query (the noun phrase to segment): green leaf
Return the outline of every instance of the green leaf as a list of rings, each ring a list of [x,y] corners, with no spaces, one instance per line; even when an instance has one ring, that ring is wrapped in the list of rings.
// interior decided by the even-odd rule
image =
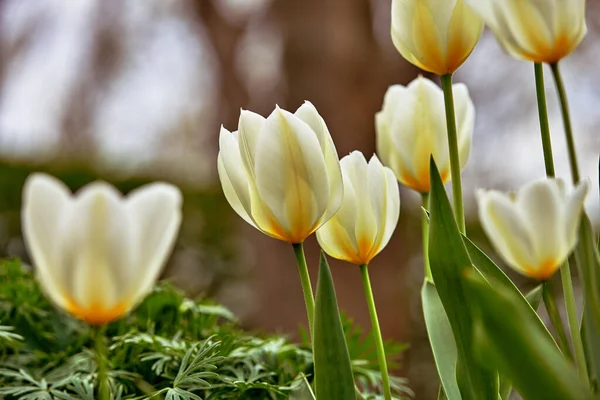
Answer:
[[[540,284],[527,293],[525,297],[533,309],[533,310],[537,310],[541,301],[542,297],[543,289],[543,284]],[[502,400],[506,400],[509,399],[512,389],[512,383],[508,379],[501,377],[500,382],[500,396]],[[550,335],[550,339],[554,340],[553,339]]]
[[[502,286],[493,287],[482,277],[473,270],[462,278],[472,295],[470,305],[475,318],[474,333],[474,342],[476,351],[481,362],[493,369],[497,369],[503,377],[510,380],[525,400],[546,400],[550,399],[573,400],[586,400],[592,398],[592,393],[581,381],[572,365],[566,360],[555,344],[549,340],[546,334],[539,326],[530,313],[526,312],[516,295]]]
[[[316,393],[318,399],[327,400],[346,400],[356,398],[352,368],[339,313],[332,276],[327,261],[323,252],[321,252],[321,257],[316,295],[314,323],[314,354]]]
[[[543,288],[543,284],[540,284],[527,293],[525,297],[528,302],[533,309],[536,310],[538,308],[542,298]]]
[[[469,239],[463,235],[463,240],[470,257],[475,267],[491,282],[502,285],[514,295],[517,300],[536,320],[539,327],[546,331],[548,337],[555,343],[553,337],[536,312],[538,306],[542,295],[542,288],[541,284],[535,292],[535,296],[539,296],[535,307],[527,298],[523,296],[521,292],[508,276],[484,253]]]
[[[457,352],[451,327],[436,289],[432,282],[425,280],[422,287],[421,296],[425,322],[429,339],[437,369],[443,388],[440,392],[446,394],[445,398],[450,400],[461,399],[460,393],[456,379],[456,366]]]
[[[591,224],[589,218],[584,214],[581,219],[579,231],[579,243],[575,253],[576,257],[579,274],[583,283],[584,301],[585,305],[583,319],[585,323],[581,325],[584,330],[586,358],[588,362],[590,375],[591,380],[598,379],[600,372],[600,257],[597,249]]]
[[[478,400],[485,399],[498,399],[498,379],[495,373],[481,368],[474,357],[472,338],[473,334],[473,320],[468,305],[472,300],[463,286],[462,275],[470,270],[474,270],[453,215],[451,207],[437,168],[432,157],[430,169],[431,190],[430,195],[430,219],[429,253],[432,275],[436,288],[452,329],[457,351],[457,358],[456,377],[462,398]]]

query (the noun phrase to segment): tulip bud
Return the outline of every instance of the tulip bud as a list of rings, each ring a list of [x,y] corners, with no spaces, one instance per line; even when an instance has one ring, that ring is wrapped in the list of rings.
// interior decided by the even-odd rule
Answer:
[[[176,187],[161,182],[144,186],[123,197],[114,187],[100,181],[88,185],[73,195],[63,183],[45,174],[34,174],[26,181],[23,193],[22,225],[25,241],[34,264],[40,286],[51,301],[74,316],[93,325],[102,325],[119,318],[138,304],[152,288],[173,247],[181,222],[181,193]]]
[[[576,245],[578,228],[585,197],[588,190],[587,182],[581,183],[570,193],[566,192],[563,181],[559,179],[546,179],[526,185],[516,193],[507,194],[496,191],[478,191],[479,215],[482,226],[495,249],[511,267],[525,276],[541,280],[549,279],[566,259]]]
[[[335,214],[341,205],[343,194],[342,177],[336,150],[325,122],[311,103],[306,102],[293,114],[277,107],[266,119],[257,114],[242,110],[237,131],[232,133],[221,127],[218,161],[218,170],[224,193],[232,208],[247,222],[269,236],[291,243],[301,243]]]
[[[354,151],[340,161],[344,184],[344,195],[342,205],[337,214],[321,227],[317,232],[317,238],[323,250],[332,257],[350,262],[358,265],[367,264],[387,245],[398,221],[400,209],[400,200],[398,186],[393,172],[388,168],[383,166],[375,154],[368,163],[360,151]]]
[[[465,0],[483,19],[493,32],[506,51],[516,58],[537,62],[555,63],[569,54],[575,49],[585,35],[587,29],[585,21],[585,0]]]
[[[461,0],[392,0],[391,36],[395,47],[406,60],[420,68],[438,75],[443,75],[455,72],[465,61],[472,52],[480,37],[484,26],[483,21]]]
[[[383,163],[392,169],[400,183],[422,193],[427,193],[430,189],[430,178],[429,174],[430,156],[433,155],[444,183],[451,179],[450,165],[443,93],[441,89],[431,81],[419,76],[407,86],[394,85],[389,88],[385,95],[382,109],[376,116],[377,151]],[[462,84],[453,84],[460,166],[464,167],[469,157],[474,126],[475,110],[466,86]]]

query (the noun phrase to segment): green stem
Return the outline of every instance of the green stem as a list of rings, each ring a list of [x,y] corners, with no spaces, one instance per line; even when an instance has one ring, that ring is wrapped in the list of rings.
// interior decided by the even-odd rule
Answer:
[[[429,193],[422,193],[422,214],[421,218],[422,232],[422,243],[423,251],[424,265],[425,277],[428,281],[433,282],[430,266],[428,250],[429,248],[429,226],[428,217],[426,212],[429,208]]]
[[[560,269],[566,309],[571,337],[573,343],[575,358],[580,376],[585,383],[588,379],[587,367],[583,345],[580,333],[575,302],[569,262],[567,259]]]
[[[461,233],[465,235],[465,223],[462,196],[461,174],[460,165],[458,143],[454,104],[452,86],[452,74],[446,74],[441,76],[441,80],[444,96],[449,152],[454,206],[455,218]]]
[[[546,173],[547,177],[554,177],[555,173],[551,142],[545,94],[543,71],[543,67],[541,63],[534,63],[535,80],[537,101],[543,150]]]
[[[360,265],[360,268],[365,294],[369,310],[373,333],[374,341],[376,345],[377,355],[381,373],[385,400],[391,400],[392,398],[385,352],[380,328],[373,294],[368,273],[368,268],[367,264]]]
[[[556,330],[558,336],[560,348],[565,356],[572,360],[573,358],[563,323],[555,303],[551,287],[550,281],[545,281],[543,284],[543,289],[542,294],[545,306],[551,321]]]
[[[573,183],[577,184],[580,179],[577,156],[576,152],[568,103],[566,92],[560,71],[558,63],[550,64],[551,69],[559,97],[567,145],[571,172]]]
[[[94,334],[97,367],[98,399],[101,400],[110,400],[110,395],[109,384],[107,370],[107,351],[105,341],[105,326],[92,328],[94,329]]]
[[[308,317],[310,334],[312,339],[313,329],[314,310],[315,306],[312,287],[303,247],[302,243],[292,244],[293,247],[298,267],[305,303]]]

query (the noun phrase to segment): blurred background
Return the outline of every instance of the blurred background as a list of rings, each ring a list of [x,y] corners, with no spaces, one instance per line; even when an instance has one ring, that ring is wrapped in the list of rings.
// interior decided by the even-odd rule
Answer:
[[[223,198],[216,172],[219,125],[235,131],[240,107],[268,115],[276,105],[294,111],[305,99],[313,102],[327,123],[341,157],[356,148],[368,156],[374,152],[374,114],[380,110],[386,89],[393,84],[408,84],[420,71],[403,60],[393,47],[389,34],[390,0],[0,0],[0,255],[27,258],[19,227],[20,190],[24,180],[31,171],[45,171],[60,177],[75,190],[93,179],[106,179],[125,191],[151,180],[167,180],[180,186],[185,193],[184,220],[178,244],[164,275],[193,296],[212,296],[231,308],[249,329],[283,333],[298,339],[299,326],[306,325],[304,303],[291,247],[260,234],[237,217]],[[512,189],[544,176],[535,97],[532,65],[506,56],[487,30],[472,55],[454,78],[468,85],[478,113],[472,155],[463,177],[469,232],[478,244],[490,250],[478,225],[473,192],[478,187]],[[374,260],[370,269],[384,337],[410,343],[397,374],[407,376],[417,399],[435,398],[438,382],[423,323],[419,294],[423,277],[420,236],[420,197],[403,188],[400,224],[386,250]],[[597,74],[600,63],[600,2],[588,1],[588,35],[576,51],[561,63],[568,92],[582,173],[593,184],[586,207],[597,225],[600,212],[598,198],[598,154],[600,150],[600,85]],[[332,260],[332,268],[341,308],[368,330],[369,321],[358,268]],[[549,73],[545,74],[555,157],[559,176],[569,177],[566,147],[553,83]],[[306,244],[312,277],[316,277],[318,250],[313,237]],[[525,289],[533,284],[511,274]]]

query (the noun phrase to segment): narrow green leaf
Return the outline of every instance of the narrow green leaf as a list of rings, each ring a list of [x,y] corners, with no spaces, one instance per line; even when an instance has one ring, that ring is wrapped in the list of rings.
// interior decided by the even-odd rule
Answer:
[[[498,380],[496,374],[482,368],[474,358],[472,338],[473,334],[473,322],[471,314],[467,305],[472,301],[465,289],[461,277],[466,271],[473,270],[472,264],[455,221],[450,204],[437,168],[432,157],[430,169],[431,190],[430,195],[430,221],[429,252],[432,276],[439,296],[451,326],[457,349],[457,363],[456,374],[458,386],[463,399],[467,400],[498,399]]]
[[[527,293],[525,297],[528,302],[533,309],[536,310],[541,302],[543,290],[543,284],[540,284]]]
[[[450,400],[461,399],[460,393],[456,379],[456,369],[457,351],[451,327],[438,294],[435,287],[432,283],[425,280],[422,287],[421,296],[425,322],[429,339],[437,369],[443,388],[440,388],[440,393],[444,393],[446,398]]]
[[[312,391],[311,387],[304,374],[303,373],[300,380],[300,384],[290,393],[289,400],[316,400],[314,393]]]
[[[517,296],[502,286],[493,287],[480,275],[471,270],[463,279],[472,294],[471,308],[475,317],[474,334],[474,342],[476,351],[481,362],[493,369],[497,369],[503,377],[510,380],[525,400],[546,400],[550,399],[573,400],[587,400],[593,397],[591,392],[581,380],[573,367],[539,327],[532,315],[523,309]]]
[[[579,243],[575,252],[579,274],[583,283],[584,299],[585,304],[582,327],[584,331],[586,358],[588,362],[590,378],[591,381],[597,380],[600,373],[600,260],[600,256],[597,249],[591,223],[588,217],[584,214],[581,219],[579,234]]]
[[[313,346],[315,370],[316,393],[317,399],[328,400],[347,400],[356,398],[353,373],[342,324],[339,313],[332,276],[327,261],[322,251],[321,256],[316,296],[314,323],[314,341]]]

